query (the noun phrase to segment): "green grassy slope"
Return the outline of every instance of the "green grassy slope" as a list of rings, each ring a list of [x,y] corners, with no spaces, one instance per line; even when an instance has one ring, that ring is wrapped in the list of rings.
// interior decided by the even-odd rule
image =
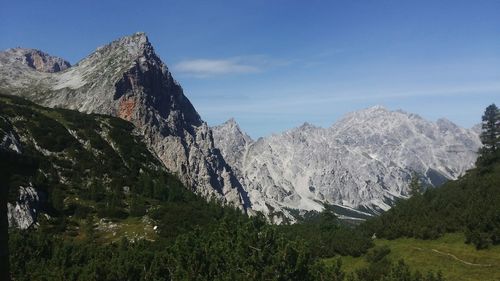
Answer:
[[[391,250],[387,257],[393,262],[403,259],[411,268],[422,272],[431,271],[441,271],[446,280],[463,281],[495,281],[500,280],[500,246],[496,246],[483,250],[476,250],[473,245],[464,244],[464,235],[459,233],[451,233],[435,240],[423,240],[411,238],[402,238],[393,240],[375,239],[375,246],[388,246]],[[343,267],[346,272],[353,272],[369,265],[365,255],[360,257],[341,257]],[[337,258],[327,259],[328,263],[332,264]]]

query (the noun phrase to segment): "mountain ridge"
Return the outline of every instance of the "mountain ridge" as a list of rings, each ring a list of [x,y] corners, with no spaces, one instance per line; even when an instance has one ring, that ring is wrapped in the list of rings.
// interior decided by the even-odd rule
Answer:
[[[423,181],[430,185],[437,185],[448,179],[454,179],[464,172],[475,161],[475,152],[480,145],[476,132],[460,128],[444,118],[432,123],[417,115],[401,111],[390,111],[382,106],[375,106],[349,114],[328,128],[317,127],[306,122],[302,126],[255,140],[246,134],[233,119],[220,126],[211,128],[204,122],[166,66],[158,56],[145,33],[136,33],[118,39],[101,47],[71,67],[54,72],[43,72],[9,56],[8,52],[0,53],[0,93],[18,95],[45,106],[72,109],[87,113],[99,113],[118,117],[133,123],[150,150],[161,159],[168,171],[178,174],[185,185],[206,198],[213,198],[247,211],[260,211],[276,222],[295,221],[293,208],[300,211],[322,210],[325,203],[348,209],[355,209],[366,214],[376,214],[389,208],[394,200],[407,195],[406,187],[412,170],[419,172]],[[368,172],[361,175],[358,167],[364,167]]]
[[[347,114],[337,122],[326,128],[317,127],[306,122],[300,126],[247,143],[233,140],[241,139],[243,134],[235,130],[228,130],[228,126],[240,128],[234,121],[213,127],[216,144],[247,190],[256,210],[261,211],[271,216],[277,211],[282,212],[286,219],[295,220],[288,209],[311,210],[321,211],[324,204],[336,205],[346,208],[353,208],[362,212],[366,215],[375,214],[388,209],[396,199],[408,197],[409,192],[407,188],[412,172],[417,172],[422,182],[429,186],[437,186],[449,179],[455,179],[473,166],[480,143],[477,132],[471,129],[464,129],[445,119],[440,119],[435,122],[428,121],[418,115],[400,110],[391,111],[381,106],[375,106]],[[279,222],[285,218],[274,217]],[[229,155],[238,155],[235,160]]]
[[[169,171],[178,174],[183,182],[194,191],[208,198],[214,198],[245,210],[250,206],[243,189],[222,157],[214,147],[211,130],[198,114],[189,100],[184,94],[182,88],[173,78],[167,67],[156,54],[145,33],[136,33],[130,36],[125,36],[99,48],[94,52],[71,67],[62,71],[51,73],[37,71],[27,66],[4,59],[0,59],[0,92],[23,97],[45,106],[72,109],[87,113],[96,113],[116,116],[131,122],[136,126],[138,132],[142,134],[148,147],[160,158]],[[0,58],[8,57],[8,53],[2,52]]]

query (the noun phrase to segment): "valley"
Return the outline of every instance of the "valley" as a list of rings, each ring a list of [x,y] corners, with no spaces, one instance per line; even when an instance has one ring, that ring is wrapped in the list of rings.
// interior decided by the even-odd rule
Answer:
[[[430,121],[414,113],[374,106],[349,113],[325,129],[306,123],[301,126],[254,140],[233,119],[212,128],[201,117],[168,67],[159,57],[145,33],[138,32],[105,44],[75,64],[35,49],[15,48],[0,52],[0,171],[5,212],[1,249],[7,279],[18,280],[284,280],[390,281],[495,280],[499,278],[500,224],[500,112],[494,104],[488,106],[474,128],[463,128],[444,118]]]

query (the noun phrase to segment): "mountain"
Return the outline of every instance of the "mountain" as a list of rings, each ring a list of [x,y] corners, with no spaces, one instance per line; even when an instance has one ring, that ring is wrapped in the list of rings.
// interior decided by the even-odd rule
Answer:
[[[182,181],[194,191],[208,198],[215,198],[244,210],[250,207],[246,194],[219,152],[214,146],[211,130],[201,118],[183,92],[182,88],[174,79],[166,66],[155,53],[145,33],[137,33],[120,39],[98,49],[90,55],[71,67],[60,60],[38,51],[16,48],[0,53],[0,93],[19,96],[48,107],[72,109],[87,113],[111,115],[132,122],[143,137],[150,150],[156,154],[170,172],[178,174]],[[40,59],[26,59],[35,57]],[[44,62],[41,67],[39,61]]]
[[[245,188],[255,210],[264,212],[278,222],[284,219],[293,219],[294,211],[323,210],[323,204],[335,205],[341,213],[348,217],[364,217],[379,213],[390,208],[396,199],[409,197],[408,185],[412,172],[416,172],[425,186],[437,186],[450,179],[455,179],[473,166],[480,143],[478,135],[474,130],[460,128],[448,120],[440,119],[436,122],[430,122],[416,115],[400,111],[390,111],[378,105],[367,109],[350,113],[329,128],[320,128],[306,123],[297,128],[253,141],[244,133],[233,120],[213,128],[215,142]]]
[[[16,48],[0,53],[0,94],[17,95],[44,106],[77,110],[84,113],[111,115],[131,122],[148,147],[161,161],[168,171],[177,174],[185,185],[206,198],[214,198],[247,211],[261,211],[274,221],[294,220],[297,214],[322,210],[325,204],[331,204],[343,217],[364,218],[388,209],[397,198],[408,197],[407,185],[411,174],[414,170],[428,186],[436,186],[449,179],[454,179],[471,167],[480,144],[476,131],[463,129],[444,119],[431,123],[413,114],[376,107],[350,114],[330,128],[319,128],[309,124],[269,137],[253,140],[241,130],[234,120],[213,128],[213,132],[201,118],[165,65],[155,53],[145,33],[137,33],[116,40],[100,48],[73,66],[61,59],[36,50]]]
[[[0,53],[0,60],[11,64],[15,63],[19,63],[27,66],[33,69],[41,72],[45,72],[52,73],[62,71],[72,66],[71,64],[63,59],[58,57],[51,56],[48,54],[39,50],[33,49],[17,48],[13,48]]]
[[[319,255],[300,238],[285,236],[285,230],[269,224],[260,216],[249,217],[237,209],[210,202],[186,189],[174,175],[168,173],[158,158],[150,151],[130,122],[114,117],[98,114],[86,114],[72,110],[43,107],[18,97],[0,95],[0,160],[1,200],[0,264],[2,280],[9,280],[9,270],[13,280],[265,280],[281,276],[283,280],[317,280],[315,274],[323,268],[312,267]],[[339,242],[330,240],[322,242],[323,253],[364,253],[371,245],[371,239],[337,223],[335,216],[321,216],[318,222],[327,223],[329,227],[318,229],[322,237],[356,237],[356,241]]]
[[[78,240],[90,238],[102,243],[115,242],[123,238],[135,241],[143,239],[150,240],[165,239],[171,242],[176,236],[200,227],[207,227],[214,223],[223,215],[231,213],[239,217],[247,218],[240,210],[222,206],[215,202],[209,202],[188,190],[175,175],[168,173],[161,160],[148,149],[141,136],[130,122],[111,116],[96,114],[86,114],[71,110],[42,107],[18,97],[0,95],[0,178],[2,185],[2,200],[7,213],[1,223],[7,223],[12,231],[31,231]]]

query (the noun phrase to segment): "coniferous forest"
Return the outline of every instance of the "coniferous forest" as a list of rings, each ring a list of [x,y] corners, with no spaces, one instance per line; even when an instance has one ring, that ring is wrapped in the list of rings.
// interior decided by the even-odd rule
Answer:
[[[434,0],[406,1],[292,1],[288,0],[216,1],[109,1],[19,0],[0,3],[0,281],[383,281],[500,281],[500,71],[499,0],[474,1]]]
[[[72,180],[64,184],[55,185],[57,169],[47,165],[45,157],[30,149],[22,156],[2,150],[2,199],[16,196],[14,188],[28,178],[44,188],[49,197],[44,208],[47,219],[42,215],[37,226],[25,230],[9,229],[8,246],[12,280],[387,280],[445,280],[441,272],[421,272],[407,265],[403,260],[396,262],[387,260],[388,248],[374,246],[373,237],[392,239],[403,237],[413,237],[421,239],[436,239],[446,233],[461,232],[465,234],[465,243],[471,243],[479,250],[500,244],[500,188],[499,110],[493,105],[487,108],[483,118],[482,137],[483,145],[476,167],[455,181],[451,181],[438,188],[414,193],[410,199],[398,201],[391,210],[360,224],[354,224],[339,220],[328,205],[323,212],[313,214],[293,225],[272,225],[261,215],[250,217],[229,206],[224,207],[215,201],[208,202],[185,188],[175,176],[163,171],[145,167],[134,167],[141,163],[158,161],[142,148],[140,141],[131,136],[132,127],[125,121],[103,116],[87,116],[73,111],[43,108],[21,100],[4,97],[0,109],[3,116],[25,116],[23,127],[51,151],[70,151],[82,160],[75,167],[70,163],[61,163]],[[104,118],[109,127],[109,137],[127,142],[117,145],[130,148],[126,159],[136,159],[121,168],[113,166],[118,160],[97,159],[83,153],[79,143],[72,140],[59,126],[79,126],[78,121],[85,119],[87,125],[78,132],[90,138],[94,145],[115,155],[99,135],[91,134]],[[158,230],[153,237],[107,237],[97,226],[98,221],[106,220],[118,225],[146,215],[157,223]],[[345,272],[340,258],[333,264],[325,263],[323,259],[342,256],[365,257],[369,265],[354,272]],[[93,173],[107,174],[116,186],[130,185],[135,187],[125,193],[119,188],[105,189]],[[91,181],[85,186],[78,173],[84,173]],[[1,128],[6,131],[15,124],[4,121]],[[145,172],[138,174],[130,173],[138,168]],[[2,230],[6,231],[4,214]],[[29,121],[34,116],[38,122]],[[100,169],[93,169],[98,163]]]

